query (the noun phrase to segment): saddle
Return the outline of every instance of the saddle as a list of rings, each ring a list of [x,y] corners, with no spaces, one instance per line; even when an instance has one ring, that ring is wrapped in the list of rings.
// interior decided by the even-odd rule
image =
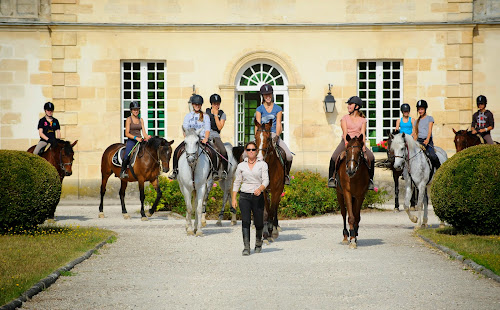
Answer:
[[[209,160],[210,164],[211,170],[215,170],[215,167],[219,168],[220,162],[219,156],[217,155],[215,151],[208,146],[204,146],[203,144],[200,150],[206,154]],[[185,151],[185,145],[182,145],[179,149],[177,160],[179,160],[182,155]],[[211,143],[210,146],[214,148],[216,148],[214,144],[210,142],[207,143]]]
[[[118,167],[121,167],[123,163],[123,159],[125,156],[125,146],[122,146],[115,152],[112,158],[112,164]],[[140,142],[133,150],[131,156],[130,154],[130,158],[129,167],[133,167],[141,146]]]
[[[344,152],[341,152],[336,160],[335,167],[337,172],[341,161],[346,157],[346,151],[342,151]],[[364,163],[367,164],[368,167],[370,167],[371,163],[371,161],[363,154]]]

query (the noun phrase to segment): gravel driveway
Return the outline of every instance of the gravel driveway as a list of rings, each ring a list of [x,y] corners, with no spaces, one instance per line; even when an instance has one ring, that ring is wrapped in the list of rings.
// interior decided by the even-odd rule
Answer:
[[[188,237],[184,231],[185,220],[155,216],[147,222],[141,222],[139,214],[131,212],[138,209],[137,205],[128,205],[132,220],[124,220],[117,205],[105,205],[106,219],[98,219],[97,205],[73,201],[57,207],[56,216],[58,223],[107,228],[119,233],[117,242],[105,246],[100,252],[72,269],[73,275],[62,277],[48,289],[22,305],[24,309],[257,309],[500,309],[500,284],[464,268],[462,264],[452,260],[414,236],[412,224],[405,213],[381,212],[362,213],[360,225],[358,249],[354,250],[342,245],[342,216],[334,215],[298,220],[280,221],[283,230],[278,240],[264,247],[262,254],[253,254],[254,236],[253,230],[251,237],[252,254],[248,257],[241,256],[242,247],[241,223],[232,227],[226,220],[221,227],[215,226],[215,221],[209,221],[202,237]],[[431,211],[429,222],[432,226],[440,223]]]

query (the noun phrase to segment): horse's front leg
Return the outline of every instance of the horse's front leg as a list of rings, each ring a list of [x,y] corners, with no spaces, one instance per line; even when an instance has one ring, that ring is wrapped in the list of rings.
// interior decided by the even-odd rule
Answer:
[[[343,219],[343,239],[342,244],[346,245],[349,243],[348,239],[349,235],[349,231],[347,229],[346,223],[347,211],[344,200],[343,194],[341,194],[338,190],[337,192],[337,199],[339,203],[340,207],[340,209]]]
[[[125,192],[128,184],[128,182],[124,180],[121,180],[121,185],[119,193],[122,210],[122,214],[124,219],[130,219],[130,217],[127,212],[125,205],[125,199],[124,201],[125,196]]]
[[[183,184],[178,184],[180,185],[180,189],[184,197],[184,199],[186,206],[186,231],[188,236],[190,235],[194,235],[194,231],[193,230],[191,217],[192,215],[192,201],[191,194],[192,196],[192,191],[191,189],[187,189]]]
[[[263,192],[264,196],[264,200],[265,204],[263,215],[263,227],[264,225],[263,232],[263,241],[267,244],[269,244],[269,241],[272,241],[272,237],[271,239],[270,237],[272,233],[272,225],[269,224],[270,212],[270,201],[269,194],[265,191]]]
[[[393,178],[395,186],[395,205],[394,210],[395,212],[399,212],[399,181],[400,173],[397,172],[393,170]]]
[[[152,184],[156,191],[156,198],[152,206],[146,215],[149,217],[150,217],[155,213],[157,209],[157,205],[158,205],[160,200],[162,196],[162,193],[159,184],[158,177],[150,184]]]
[[[273,239],[277,239],[279,237],[278,224],[278,213],[279,203],[281,198],[280,195],[275,195],[271,197],[271,209],[270,207],[272,214],[272,228],[271,235]]]
[[[203,212],[203,203],[205,199],[206,193],[206,188],[204,184],[203,186],[202,186],[196,190],[197,195],[196,198],[196,205],[195,224],[196,228],[195,229],[195,235],[198,236],[203,236],[202,228],[203,226],[202,220]]]
[[[423,212],[422,227],[426,227],[428,222],[428,201],[427,186],[425,189],[425,192],[423,204]]]
[[[410,220],[414,223],[418,222],[417,221],[417,217],[411,214],[410,207],[410,201],[412,193],[411,185],[412,181],[410,176],[406,181],[405,187],[405,191],[404,208],[407,213]]]
[[[344,193],[345,201],[347,210],[349,227],[349,233],[350,237],[349,242],[349,248],[353,249],[357,248],[355,226],[355,221],[356,221],[353,210],[353,198],[348,189]]]
[[[227,191],[226,180],[221,180],[220,182],[219,180],[219,185],[223,191],[223,198],[221,210],[220,209],[218,220],[216,223],[217,226],[222,226],[222,222],[224,214],[225,209],[225,205],[227,201],[229,196],[230,196],[230,192]]]
[[[424,199],[426,195],[426,186],[424,182],[422,182],[418,187],[418,203],[417,201],[418,218],[416,222],[415,220],[415,224],[418,220],[418,226],[421,226],[422,224],[422,211],[423,207]]]
[[[142,180],[138,180],[140,194],[141,208],[140,212],[142,221],[148,221],[148,218],[145,213],[144,208],[145,193],[144,192],[144,181]]]
[[[206,209],[208,198],[208,197],[213,186],[214,181],[209,181],[206,186],[205,190],[205,194],[202,203],[201,227],[206,227],[207,223],[206,222]]]

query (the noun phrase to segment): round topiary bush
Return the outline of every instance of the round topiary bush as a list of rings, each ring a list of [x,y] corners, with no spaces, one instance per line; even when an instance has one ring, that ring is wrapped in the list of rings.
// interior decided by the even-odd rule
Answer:
[[[44,222],[48,218],[53,216],[56,207],[60,199],[61,191],[61,183],[56,169],[48,162],[44,159],[40,157],[27,152],[6,150],[0,150],[0,192],[3,198],[0,204],[0,233],[17,232],[15,231],[29,230]]]
[[[461,232],[481,235],[500,234],[500,145],[481,145],[466,149],[456,154],[446,161],[437,172],[432,183],[430,192],[435,214],[443,221],[447,222]]]

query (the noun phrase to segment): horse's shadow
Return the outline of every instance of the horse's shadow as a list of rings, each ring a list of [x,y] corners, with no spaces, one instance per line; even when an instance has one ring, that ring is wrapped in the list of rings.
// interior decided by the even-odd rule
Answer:
[[[228,228],[223,228],[215,226],[214,227],[210,227],[206,226],[208,227],[203,228],[203,234],[207,235],[207,236],[211,235],[215,235],[227,233],[231,233],[232,231],[232,229]]]
[[[293,241],[306,239],[303,235],[295,233],[293,234],[280,234],[277,240],[278,241]]]
[[[385,242],[381,239],[358,239],[357,243],[358,247],[364,247],[375,246],[385,244]]]
[[[91,218],[83,216],[62,216],[56,215],[55,217],[56,221],[70,220],[83,221],[87,221],[91,219]]]
[[[283,250],[279,248],[268,247],[264,246],[262,249],[262,253],[272,252],[276,252],[281,251]]]

